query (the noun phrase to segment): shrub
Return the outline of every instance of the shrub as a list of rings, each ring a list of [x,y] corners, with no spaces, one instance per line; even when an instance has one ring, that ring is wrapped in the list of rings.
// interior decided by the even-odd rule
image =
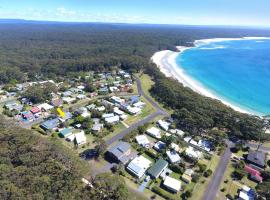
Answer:
[[[147,149],[146,151],[145,149],[145,154],[154,159],[158,158],[157,157],[156,154],[155,154],[151,151]]]
[[[174,200],[175,198],[172,194],[168,193],[157,186],[153,186],[155,187],[152,187],[152,191],[157,194],[166,199]]]
[[[203,175],[206,177],[208,177],[212,175],[212,170],[211,169],[207,169],[209,170],[205,171]]]
[[[174,164],[172,164],[171,166],[170,164],[170,168],[173,172],[177,173],[182,174],[184,173],[184,169],[178,165]]]

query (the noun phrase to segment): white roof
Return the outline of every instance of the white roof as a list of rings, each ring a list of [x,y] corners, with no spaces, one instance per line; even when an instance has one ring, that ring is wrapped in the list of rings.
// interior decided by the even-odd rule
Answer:
[[[105,121],[108,123],[114,123],[119,121],[120,120],[119,116],[115,116],[111,117],[105,118]]]
[[[80,94],[76,96],[78,97],[76,98],[81,99],[86,98],[86,95],[82,94]]]
[[[176,143],[171,143],[171,148],[178,152],[180,149],[179,145],[175,144]]]
[[[245,185],[242,186],[242,190],[243,190],[247,192],[248,192],[252,189],[251,188]]]
[[[85,131],[81,131],[81,132],[75,134],[75,138],[78,145],[86,143],[86,138],[84,132]]]
[[[75,137],[75,134],[73,134],[71,135],[65,138],[67,139],[65,140],[72,141],[70,142],[74,141]]]
[[[194,145],[197,146],[198,146],[198,144],[195,140],[191,139],[189,142],[189,143]]]
[[[140,101],[138,102],[133,104],[133,106],[141,108],[142,107],[146,105],[144,102]]]
[[[184,138],[184,141],[188,142],[193,138],[189,136],[188,136]]]
[[[105,107],[103,106],[99,107],[97,107],[97,110],[100,111],[104,111],[105,109]]]
[[[249,196],[247,195],[248,194],[242,191],[240,191],[239,196],[240,199],[243,200],[250,200]]]
[[[185,153],[189,156],[197,159],[201,158],[202,154],[201,152],[194,149],[193,147],[189,146],[185,151]]]
[[[168,187],[168,188],[173,190],[175,191],[179,191],[181,188],[181,182],[175,179],[168,176],[166,176],[164,182],[163,181],[164,186]]]
[[[49,103],[44,103],[37,106],[39,109],[49,110],[55,107],[52,107],[54,106],[47,104]]]
[[[75,101],[76,101],[76,99],[71,97],[63,97],[62,100],[68,103]]]
[[[181,159],[179,155],[176,151],[166,151],[166,153],[171,163],[176,163],[181,161]]]
[[[157,122],[160,127],[166,131],[168,131],[170,125],[171,124],[163,120],[158,120],[158,122]]]
[[[160,140],[161,136],[160,131],[159,129],[155,127],[152,127],[146,131],[148,134],[156,138],[159,138]]]
[[[137,143],[143,146],[149,145],[150,142],[149,142],[148,138],[144,135],[140,135],[136,136],[136,139]]]
[[[88,112],[84,112],[80,115],[85,118],[90,116],[90,113]]]
[[[132,114],[136,114],[140,112],[141,112],[141,108],[136,107],[132,107],[130,106],[126,109],[128,109],[128,113],[129,112]]]
[[[114,114],[112,113],[105,113],[107,114],[103,114],[102,117],[104,119],[112,117],[114,117]]]
[[[127,118],[129,116],[125,114],[124,114],[119,117],[123,120]]]
[[[124,112],[120,110],[116,107],[114,109],[114,113],[118,115],[123,115],[124,113]]]
[[[131,173],[140,178],[144,175],[145,171],[150,167],[151,163],[151,161],[142,156],[139,156],[137,157],[130,162],[127,168]]]

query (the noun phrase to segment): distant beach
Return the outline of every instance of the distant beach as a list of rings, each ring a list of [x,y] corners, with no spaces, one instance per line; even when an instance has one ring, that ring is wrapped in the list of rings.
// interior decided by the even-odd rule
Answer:
[[[206,88],[200,83],[185,73],[185,71],[178,65],[180,64],[176,62],[176,58],[182,53],[188,49],[192,48],[194,47],[177,46],[178,52],[167,50],[157,52],[151,57],[152,62],[156,64],[162,73],[167,77],[171,77],[177,80],[182,83],[185,87],[189,87],[194,91],[202,95],[215,99],[220,100],[221,102],[237,111],[244,113],[261,116],[264,115],[255,111],[249,110],[230,102],[222,98],[218,97],[218,95]],[[194,43],[195,46],[199,46],[202,44],[209,44],[213,42],[227,41],[238,40],[247,40],[266,39],[270,39],[270,38],[256,37],[246,37],[244,38],[216,38],[212,39],[196,40]],[[216,48],[222,48],[221,46]]]

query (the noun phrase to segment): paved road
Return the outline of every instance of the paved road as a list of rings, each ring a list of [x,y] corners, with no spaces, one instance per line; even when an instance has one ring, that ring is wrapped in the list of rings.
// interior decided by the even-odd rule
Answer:
[[[169,114],[163,109],[154,101],[143,92],[141,83],[140,79],[137,79],[136,84],[137,82],[138,93],[141,97],[142,96],[147,99],[150,103],[156,110],[156,112],[151,114],[145,118],[133,124],[126,129],[121,132],[110,139],[106,141],[107,145],[110,145],[117,141],[121,139],[132,131],[145,124],[152,121],[158,116],[169,116]]]
[[[215,200],[216,198],[217,193],[222,180],[228,164],[231,156],[232,154],[230,150],[231,147],[233,147],[233,143],[229,142],[228,141],[228,146],[225,151],[225,153],[221,156],[220,161],[215,172],[209,184],[208,185],[203,197],[202,200]]]

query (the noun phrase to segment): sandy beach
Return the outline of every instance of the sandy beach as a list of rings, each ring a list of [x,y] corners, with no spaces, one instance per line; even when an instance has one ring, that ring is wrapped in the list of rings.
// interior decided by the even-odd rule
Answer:
[[[169,77],[173,78],[177,80],[185,86],[190,88],[194,91],[202,95],[215,99],[220,100],[221,102],[237,111],[244,113],[256,115],[260,116],[261,114],[242,108],[238,105],[236,105],[225,100],[219,97],[218,96],[218,95],[204,87],[203,85],[185,73],[185,72],[176,62],[176,57],[178,56],[186,50],[193,47],[189,47],[179,46],[177,48],[180,52],[176,52],[167,50],[157,52],[153,55],[151,59],[153,63],[155,63],[163,74],[167,77]],[[266,38],[250,37],[248,38],[219,38],[200,40],[196,40],[194,43],[195,46],[198,46],[202,44],[208,44],[212,42],[215,42],[229,40],[243,40],[254,39],[258,40],[260,39],[264,39]]]

